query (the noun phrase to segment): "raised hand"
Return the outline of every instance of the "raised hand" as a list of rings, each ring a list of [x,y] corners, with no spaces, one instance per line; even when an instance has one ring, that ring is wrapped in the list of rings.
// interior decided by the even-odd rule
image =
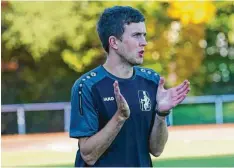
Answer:
[[[157,106],[157,110],[160,112],[164,112],[168,111],[183,101],[187,95],[187,94],[190,90],[190,82],[187,80],[184,81],[184,82],[177,86],[169,89],[168,90],[164,89],[164,85],[165,81],[164,78],[161,77],[160,79],[158,88],[156,98],[158,104]]]
[[[114,87],[114,92],[117,105],[117,109],[118,107],[117,111],[121,116],[122,117],[125,119],[129,118],[130,114],[130,110],[128,104],[123,96],[120,91],[118,82],[116,80],[113,85]]]

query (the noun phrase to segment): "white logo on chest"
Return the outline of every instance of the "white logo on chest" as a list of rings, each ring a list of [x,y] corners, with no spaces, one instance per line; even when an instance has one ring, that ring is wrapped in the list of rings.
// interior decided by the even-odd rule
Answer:
[[[147,91],[139,90],[138,92],[138,96],[140,104],[140,107],[142,111],[150,111],[151,109],[151,101],[149,95]]]
[[[114,99],[114,97],[105,97],[104,96],[103,101],[113,101]]]

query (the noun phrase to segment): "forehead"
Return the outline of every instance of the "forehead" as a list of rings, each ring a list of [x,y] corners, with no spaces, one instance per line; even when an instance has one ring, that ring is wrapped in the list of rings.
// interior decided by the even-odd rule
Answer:
[[[125,28],[124,33],[130,33],[130,34],[135,32],[146,33],[146,29],[145,24],[144,22],[140,22],[138,23],[130,23],[129,25],[125,25]]]

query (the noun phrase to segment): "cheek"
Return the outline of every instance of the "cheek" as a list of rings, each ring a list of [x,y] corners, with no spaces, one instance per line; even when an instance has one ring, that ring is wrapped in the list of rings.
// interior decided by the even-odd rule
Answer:
[[[138,46],[136,41],[130,40],[126,40],[122,43],[124,43],[126,51],[129,52],[135,51],[137,49],[137,45]]]

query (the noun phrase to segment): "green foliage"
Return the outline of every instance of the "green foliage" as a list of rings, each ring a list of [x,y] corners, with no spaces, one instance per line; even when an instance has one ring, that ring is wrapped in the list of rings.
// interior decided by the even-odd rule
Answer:
[[[206,37],[207,45],[205,49],[204,59],[202,64],[200,68],[194,75],[195,77],[191,79],[193,80],[197,89],[198,94],[204,93],[207,94],[233,94],[234,92],[234,32],[234,27],[233,23],[234,15],[233,16],[234,8],[234,2],[216,2],[215,4],[217,8],[216,17],[210,23],[206,25]],[[202,81],[199,83],[194,81]]]
[[[194,66],[190,71],[186,71],[187,67],[185,63],[194,58],[194,54],[201,55],[203,49],[192,45],[186,52],[182,52],[184,45],[189,39],[182,39],[179,45],[171,41],[173,23],[171,18],[167,14],[168,3],[150,2],[145,3],[139,2],[111,2],[85,2],[10,2],[10,9],[3,14],[3,20],[8,28],[2,35],[4,41],[7,49],[12,50],[22,47],[31,54],[32,58],[36,61],[40,61],[44,56],[49,57],[48,53],[55,53],[62,58],[65,63],[72,69],[78,72],[82,72],[89,66],[104,56],[104,52],[100,44],[97,34],[94,33],[99,14],[107,7],[115,5],[130,5],[138,8],[145,14],[148,31],[149,46],[146,54],[145,65],[154,69],[166,77],[170,78],[174,73],[169,71],[173,71],[172,64],[176,64],[176,72],[177,78],[173,81],[169,79],[169,84],[172,85],[182,81],[185,78],[189,78],[194,70],[197,69],[201,62],[201,57],[193,60],[195,62]],[[196,42],[203,37],[203,33],[198,36],[194,36],[192,43]],[[203,30],[203,27],[197,26],[196,31]],[[186,30],[182,30],[186,35]]]
[[[92,7],[93,10],[87,16],[86,11],[89,6],[90,5],[86,2],[21,2],[11,2],[10,5],[11,10],[6,11],[3,15],[4,21],[7,26],[8,26],[8,30],[3,33],[2,37],[5,42],[6,40],[6,47],[9,49],[14,49],[23,45],[31,54],[35,60],[39,60],[49,52],[58,52],[60,46],[57,43],[64,41],[66,42],[67,46],[77,51],[84,47],[85,42],[87,42],[88,37],[95,28],[93,23],[95,14],[99,11],[94,9],[97,8]]]
[[[191,95],[214,94],[227,94],[234,93],[234,24],[234,6],[233,2],[206,2],[202,3],[190,2],[164,2],[148,1],[146,2],[134,1],[127,2],[123,1],[106,1],[90,2],[86,1],[40,2],[24,2],[10,1],[2,9],[2,62],[6,63],[13,62],[19,66],[13,71],[2,68],[2,103],[5,104],[43,102],[60,101],[70,101],[70,90],[75,80],[82,74],[104,62],[105,58],[105,53],[98,38],[96,31],[96,23],[100,14],[106,7],[110,7],[114,5],[129,5],[137,8],[145,15],[146,21],[148,43],[145,54],[145,61],[143,66],[154,69],[167,79],[167,86],[175,85],[187,78],[191,81],[192,85]],[[186,13],[191,8],[191,16]],[[217,46],[220,42],[222,46]],[[200,16],[198,11],[203,14]]]

